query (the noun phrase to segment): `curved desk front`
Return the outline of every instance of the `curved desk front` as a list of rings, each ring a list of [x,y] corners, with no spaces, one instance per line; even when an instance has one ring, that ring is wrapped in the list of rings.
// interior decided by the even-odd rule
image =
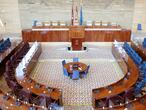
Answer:
[[[112,84],[107,86],[108,87],[104,87],[95,89],[92,90],[93,100],[93,105],[95,108],[95,104],[96,100],[98,100],[108,97],[116,95],[121,93],[129,89],[134,86],[134,85],[137,81],[139,76],[139,71],[136,65],[130,57],[128,55],[128,58],[123,59],[127,65],[128,71],[123,78],[115,83]],[[117,52],[113,50],[111,50],[114,52]],[[111,48],[113,49],[116,47]]]

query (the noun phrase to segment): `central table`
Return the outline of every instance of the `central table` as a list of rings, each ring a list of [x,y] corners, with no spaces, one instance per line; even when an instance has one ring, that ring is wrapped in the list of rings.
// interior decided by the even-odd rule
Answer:
[[[78,70],[80,73],[85,71],[87,69],[87,65],[83,63],[79,62],[71,62],[67,63],[63,66],[66,68],[68,72],[68,73],[72,74],[73,72],[73,70]]]

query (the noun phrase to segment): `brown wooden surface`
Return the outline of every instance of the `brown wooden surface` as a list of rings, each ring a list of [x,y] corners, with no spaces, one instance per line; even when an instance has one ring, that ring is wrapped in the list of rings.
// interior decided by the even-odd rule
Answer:
[[[103,26],[50,26],[46,27],[40,26],[42,27],[33,27],[33,29],[41,29],[45,28],[52,29],[56,29],[60,28],[64,29],[64,28],[69,30],[64,31],[64,30],[57,31],[59,30],[45,31],[46,30],[37,31],[32,31],[32,29],[26,29],[22,30],[22,37],[24,41],[35,42],[33,41],[48,42],[67,42],[71,41],[71,38],[74,37],[84,37],[85,41],[88,42],[113,42],[115,40],[123,42],[124,41],[130,41],[131,35],[131,30],[118,28],[117,27]],[[100,29],[104,28],[113,29],[122,29],[120,30],[90,30],[92,31],[84,30],[88,28],[93,29]]]
[[[137,100],[136,100],[129,102],[130,103],[128,104],[133,106],[130,108],[125,107],[128,105],[123,105],[111,108],[110,110],[113,110],[111,109],[116,110],[146,110],[146,101],[143,103],[140,102],[140,99],[142,99],[146,100],[146,95],[144,95],[144,96]],[[103,110],[101,109],[95,108],[97,109],[93,109],[96,110]],[[107,109],[105,108],[105,110],[109,110]],[[126,108],[128,109],[125,109]]]
[[[126,90],[127,90],[135,84],[137,80],[139,75],[138,70],[138,68],[136,67],[137,66],[130,63],[133,67],[131,69],[129,66],[130,71],[131,70],[130,72],[129,79],[125,80],[124,78],[121,80],[113,84],[109,85],[110,86],[113,88],[109,94],[109,90],[105,87],[97,89],[101,92],[97,93],[94,93],[93,91],[93,97],[98,100],[103,98],[111,96],[124,92]],[[130,57],[128,62],[130,62],[134,63]]]
[[[126,75],[127,77],[128,72],[125,74],[124,72],[125,76],[122,79],[114,83],[109,85],[106,87],[104,87],[96,89],[93,89],[92,95],[93,97],[93,106],[95,106],[95,101],[98,100],[108,97],[116,95],[121,93],[125,91],[126,90],[130,89],[136,82],[137,81],[139,76],[139,72],[138,68],[131,58],[129,56],[128,58],[127,65],[130,75],[129,73],[128,79],[125,79]],[[110,91],[107,87],[109,87],[113,88]],[[114,46],[111,48],[116,50]],[[113,51],[114,54],[114,52],[116,53],[119,51]],[[96,92],[97,91],[99,92]]]
[[[41,47],[40,45],[37,51],[34,55],[32,59],[31,59],[29,63],[25,69],[26,69],[24,73],[26,74],[23,74],[23,79],[21,75],[21,77],[18,77],[16,74],[16,78],[18,82],[22,87],[27,89],[31,91],[33,93],[37,95],[45,94],[51,97],[52,99],[57,100],[61,100],[61,96],[62,94],[60,90],[58,89],[54,89],[54,91],[51,91],[51,92],[47,90],[47,88],[41,84],[38,83],[30,78],[29,77],[29,73],[30,75],[31,71],[34,67],[37,61],[39,56],[41,53]],[[38,84],[40,85],[40,88],[36,88],[35,85]],[[30,80],[33,82],[28,82]]]
[[[66,68],[69,73],[73,73],[73,69],[71,68],[70,67],[71,64],[73,66],[75,64],[80,65],[78,66],[82,69],[77,69],[80,71],[78,72],[83,72],[87,69],[87,65],[83,63],[79,62],[70,62],[64,65],[65,69]]]
[[[72,50],[82,50],[82,43],[84,42],[84,38],[82,37],[75,37],[73,38],[72,36],[71,40],[71,44]]]
[[[11,96],[7,99],[9,100],[5,100],[3,97],[7,94],[3,93],[0,89],[0,106],[2,109],[3,110],[29,110],[29,107],[32,107],[33,105],[28,103],[26,105],[24,102],[20,101],[18,101],[22,103],[20,104],[22,105],[18,106],[15,104],[16,100],[16,98],[14,98]],[[38,108],[36,109],[39,110],[43,110],[41,106],[36,106],[35,104],[34,107]]]
[[[97,41],[104,42],[113,42],[115,40],[120,41],[118,42],[130,41],[131,37],[131,31],[129,30],[115,30],[117,31],[108,30],[106,31],[100,30],[96,31],[85,31],[85,41],[90,42],[99,42]]]

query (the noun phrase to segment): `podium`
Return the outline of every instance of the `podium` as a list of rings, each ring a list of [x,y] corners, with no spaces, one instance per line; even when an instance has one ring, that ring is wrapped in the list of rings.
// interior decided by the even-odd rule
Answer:
[[[72,50],[82,50],[82,42],[84,42],[84,38],[82,37],[73,37],[72,39],[71,37],[71,42]]]
[[[82,42],[86,41],[85,40],[85,35],[84,37],[85,30],[84,32],[84,27],[78,26],[73,26],[75,27],[71,27],[69,32],[69,36],[71,41],[72,50],[82,50]]]

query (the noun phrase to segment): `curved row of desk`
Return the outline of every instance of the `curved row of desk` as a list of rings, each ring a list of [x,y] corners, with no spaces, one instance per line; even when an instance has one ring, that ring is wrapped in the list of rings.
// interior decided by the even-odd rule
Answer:
[[[28,110],[28,108],[30,109],[31,106],[33,106],[33,110],[35,110],[41,108],[41,109],[44,108],[50,109],[51,105],[51,104],[56,103],[54,104],[62,105],[62,94],[61,90],[54,88],[48,87],[44,85],[38,83],[29,77],[29,75],[36,64],[37,61],[39,56],[41,53],[41,45],[36,42],[33,44],[31,48],[30,48],[28,43],[22,42],[15,48],[17,48],[14,53],[10,58],[6,64],[6,70],[4,74],[5,80],[6,80],[8,85],[17,97],[18,101],[22,101],[28,105],[25,105],[23,109],[24,110]],[[19,107],[19,108],[23,107],[23,105],[22,103]],[[25,108],[25,106],[29,107],[27,108]],[[7,105],[6,107],[8,107]],[[13,110],[15,110],[14,108]]]
[[[2,92],[2,90],[0,90],[0,102],[1,106],[0,104],[0,109],[5,110],[41,110],[45,109],[42,107],[27,103],[18,99],[14,96],[10,95],[12,94]],[[38,109],[35,109],[36,108]]]
[[[141,110],[142,110],[146,109],[146,103],[144,100],[142,104],[142,99],[145,100],[146,98],[146,96],[144,95],[140,97],[135,97],[134,92],[134,86],[136,83],[139,77],[139,70],[135,63],[133,61],[126,53],[121,46],[120,48],[115,45],[113,45],[112,50],[112,52],[122,70],[124,75],[124,77],[120,80],[112,84],[105,87],[94,89],[92,91],[93,107],[96,109],[110,109],[123,110],[127,108],[127,109],[131,108],[133,110],[137,110],[138,108]]]

